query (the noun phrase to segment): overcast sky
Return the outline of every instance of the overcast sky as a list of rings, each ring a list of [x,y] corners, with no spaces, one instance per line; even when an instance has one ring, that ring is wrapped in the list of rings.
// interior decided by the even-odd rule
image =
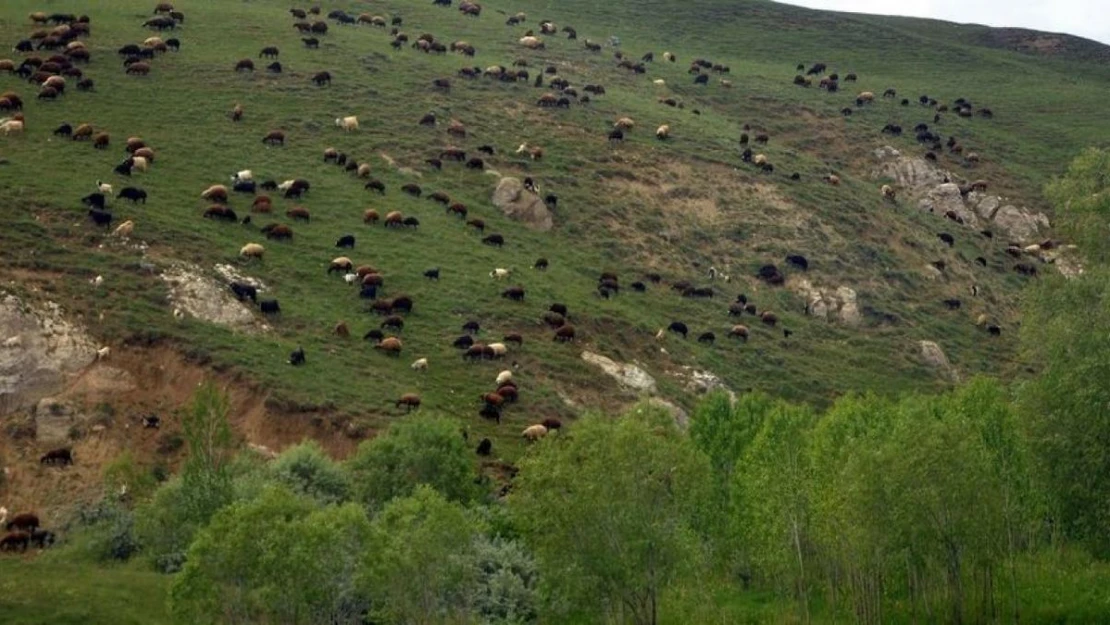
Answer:
[[[962,23],[974,23],[992,26],[1022,27],[1044,31],[1068,33],[1110,44],[1110,0],[778,0],[789,4],[828,10],[932,18]]]

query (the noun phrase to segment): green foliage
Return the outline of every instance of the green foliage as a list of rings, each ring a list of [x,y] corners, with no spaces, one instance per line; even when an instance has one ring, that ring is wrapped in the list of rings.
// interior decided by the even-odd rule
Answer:
[[[139,465],[130,451],[125,451],[104,468],[104,482],[106,492],[110,494],[125,492],[134,500],[143,500],[149,496],[157,486],[157,480],[153,472]]]
[[[1110,439],[1110,421],[1106,417],[1106,406],[1110,404],[1110,278],[1110,225],[1110,150],[1088,150],[1074,161],[1066,175],[1048,186],[1047,193],[1057,205],[1059,227],[1075,239],[1089,263],[1082,274],[1071,279],[1047,275],[1027,297],[1022,339],[1031,358],[1043,367],[1039,376],[1021,387],[1021,408],[1051,499],[1052,511],[1063,536],[1083,540],[1102,557],[1110,557],[1110,454],[1106,454],[1106,441]]]
[[[476,568],[475,541],[482,529],[474,516],[459,504],[451,501],[429,485],[418,485],[410,496],[398,498],[388,503],[372,523],[368,550],[365,555],[366,581],[375,599],[375,614],[386,623],[424,625],[465,621],[469,613],[481,571]]]
[[[812,474],[812,456],[808,447],[808,433],[816,418],[808,409],[779,404],[766,412],[757,433],[737,465],[733,508],[740,532],[745,536],[753,568],[772,581],[793,586],[794,593],[805,602],[808,589],[806,565],[810,542],[809,531],[811,513],[810,494]]]
[[[587,609],[640,623],[655,623],[662,591],[671,584],[699,572],[705,555],[699,530],[701,507],[710,500],[708,461],[676,427],[667,412],[639,406],[616,420],[591,415],[577,422],[572,436],[546,438],[523,462],[510,503],[544,573],[542,580],[553,610]]]
[[[467,502],[477,496],[472,456],[454,421],[440,417],[413,415],[394,423],[383,435],[362,444],[346,464],[353,486],[355,498],[373,510],[379,510],[392,499],[409,495],[422,483],[430,486],[452,501]]]
[[[535,622],[538,615],[538,569],[534,560],[520,542],[481,535],[475,538],[471,565],[475,570],[475,593],[471,600],[474,611],[483,623],[494,625],[516,625]]]
[[[1045,195],[1055,205],[1057,214],[1056,227],[1062,235],[1079,246],[1080,251],[1094,264],[1106,265],[1110,259],[1110,149],[1090,148],[1072,162],[1064,176],[1055,180],[1046,187]]]
[[[170,608],[177,622],[195,624],[226,624],[268,622],[358,624],[369,604],[364,593],[357,588],[363,559],[369,545],[370,525],[361,507],[353,505],[318,507],[310,500],[296,495],[282,487],[271,487],[254,500],[236,503],[218,512],[209,526],[200,532],[189,550],[187,562],[170,589]]]
[[[179,476],[162,485],[151,499],[137,510],[139,532],[149,556],[160,571],[173,572],[179,569],[195,533],[207,524],[212,515],[232,501],[234,494],[230,467],[234,458],[229,416],[229,398],[209,381],[199,386],[182,421],[183,435],[188,444],[188,456]]]
[[[77,535],[73,541],[80,551],[95,562],[127,561],[141,551],[142,546],[135,530],[135,518],[133,512],[114,500],[104,499],[94,505],[78,508],[74,530]]]
[[[350,484],[344,469],[332,460],[315,441],[309,441],[286,450],[269,465],[270,471],[276,481],[283,484],[295,492],[313,498],[324,504],[334,504],[348,501],[350,494]]]

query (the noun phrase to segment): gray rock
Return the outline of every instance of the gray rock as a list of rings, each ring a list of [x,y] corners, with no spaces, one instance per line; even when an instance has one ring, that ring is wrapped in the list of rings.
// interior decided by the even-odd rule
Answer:
[[[266,327],[259,325],[252,311],[234,297],[226,285],[204,275],[200,268],[193,265],[178,263],[164,270],[161,277],[170,288],[169,300],[178,308],[188,315],[208,322],[226,326],[236,330],[249,332]],[[217,265],[217,271],[226,277],[242,278],[239,274],[227,272]]]
[[[1047,218],[1042,214],[1019,209],[1011,205],[1005,205],[996,210],[993,221],[999,229],[1007,233],[1011,239],[1022,242],[1028,242],[1038,238],[1042,228],[1048,228],[1049,224]]]
[[[936,369],[947,379],[953,382],[958,382],[959,378],[958,374],[939,345],[935,342],[922,340],[919,343],[922,359],[928,364]]]
[[[40,443],[51,445],[62,445],[70,441],[70,433],[76,425],[84,421],[84,417],[70,403],[54,398],[44,398],[37,403],[33,410],[33,415],[36,431],[36,440]]]
[[[920,199],[918,203],[919,208],[931,212],[940,217],[944,217],[948,212],[952,212],[964,220],[964,224],[969,227],[978,227],[978,217],[966,205],[957,185],[953,183],[944,183],[929,189],[925,196]]]
[[[525,190],[522,181],[512,177],[505,177],[500,180],[492,196],[492,203],[496,206],[509,218],[520,222],[531,228],[542,231],[550,230],[553,226],[553,217],[541,198],[534,193]]]
[[[923,158],[903,156],[900,152],[889,146],[885,146],[874,151],[875,158],[880,161],[880,165],[871,173],[874,178],[891,178],[897,186],[905,190],[908,195],[914,195],[924,190],[944,183],[947,173]]]
[[[969,201],[975,204],[975,211],[983,220],[993,220],[1001,204],[999,197],[991,195],[969,194]]]
[[[837,288],[836,293],[837,297],[841,303],[839,313],[839,319],[844,325],[851,326],[858,326],[862,320],[857,301],[857,294],[853,289],[842,286]]]
[[[615,379],[622,385],[637,391],[649,393],[655,393],[657,389],[656,381],[652,376],[638,366],[629,364],[619,363],[599,354],[587,351],[582,351],[581,358],[585,361],[600,368],[607,374]]]
[[[58,305],[51,302],[35,307],[27,305],[13,295],[1,295],[0,300],[0,415],[10,414],[33,404],[43,397],[52,394],[74,374],[82,370],[96,359],[97,346],[84,329],[67,321]]]

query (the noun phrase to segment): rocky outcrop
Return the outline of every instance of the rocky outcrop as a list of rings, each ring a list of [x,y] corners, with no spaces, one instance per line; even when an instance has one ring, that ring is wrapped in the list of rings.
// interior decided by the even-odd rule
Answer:
[[[789,282],[789,287],[806,300],[806,308],[807,314],[813,317],[827,321],[837,321],[848,326],[855,326],[860,324],[862,319],[856,293],[854,289],[844,286],[828,289],[816,287],[806,279]]]
[[[581,358],[585,361],[600,368],[604,372],[618,381],[621,385],[640,392],[651,393],[657,392],[656,380],[644,370],[635,365],[619,363],[599,354],[587,351],[582,351]]]
[[[953,183],[944,183],[928,189],[925,194],[918,202],[919,208],[943,217],[953,214],[959,217],[967,227],[979,228],[979,219],[975,211],[966,204],[957,184]]]
[[[873,178],[892,179],[900,192],[899,201],[914,204],[920,209],[943,217],[950,213],[958,216],[966,227],[978,230],[990,228],[999,232],[1012,242],[1030,243],[1040,239],[1049,228],[1049,221],[1044,214],[1010,204],[1003,197],[975,191],[965,196],[961,195],[959,186],[954,182],[958,177],[922,158],[905,156],[888,145],[873,152],[879,164],[871,173]]]
[[[40,306],[30,306],[11,294],[0,294],[0,415],[9,414],[21,408],[32,405],[67,381],[69,377],[83,369],[96,359],[97,345],[83,328],[66,320],[57,304],[49,302]]]
[[[511,177],[501,178],[492,196],[492,203],[511,219],[518,221],[531,228],[542,231],[550,230],[553,226],[553,216],[541,198],[536,194],[525,190],[523,184],[519,179]]]
[[[927,364],[934,368],[944,377],[952,382],[958,382],[959,378],[958,374],[939,345],[936,342],[923,340],[918,342],[922,358]]]
[[[226,326],[236,330],[248,332],[269,328],[257,321],[251,310],[233,296],[225,284],[204,275],[200,268],[191,264],[178,263],[164,270],[161,276],[170,288],[169,299],[173,305],[188,315],[208,322]],[[244,277],[228,265],[216,265],[216,271],[229,282],[233,280],[250,283],[262,290],[264,287],[261,282]]]
[[[56,398],[44,398],[37,403],[33,409],[32,413],[35,429],[36,441],[48,445],[62,445],[68,442],[75,427],[88,420],[71,404]]]
[[[873,178],[887,178],[892,179],[897,187],[908,190],[927,188],[943,184],[949,179],[949,174],[924,158],[904,156],[897,150],[890,146],[885,146],[874,151],[874,155],[880,164],[872,173]]]

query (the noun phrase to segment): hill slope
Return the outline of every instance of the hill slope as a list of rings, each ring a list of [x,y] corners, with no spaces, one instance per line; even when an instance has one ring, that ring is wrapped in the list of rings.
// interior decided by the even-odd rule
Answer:
[[[622,361],[638,361],[658,379],[660,395],[687,404],[690,369],[712,371],[734,390],[754,388],[819,404],[846,390],[936,390],[951,379],[922,360],[917,341],[937,341],[960,374],[1016,375],[1026,367],[1015,352],[1016,306],[1025,277],[1014,274],[1003,234],[990,239],[916,207],[923,188],[904,188],[896,205],[880,199],[874,150],[888,144],[915,158],[925,153],[910,131],[919,121],[933,125],[934,110],[916,103],[922,93],[948,104],[960,96],[995,112],[992,119],[944,114],[934,129],[982,156],[977,167],[943,150],[935,174],[989,180],[990,192],[1042,211],[1038,190],[1080,148],[1108,134],[1100,99],[1110,81],[1110,69],[1065,57],[1041,57],[996,48],[977,28],[928,21],[825,13],[762,2],[487,2],[477,19],[427,2],[334,3],[323,8],[401,17],[410,42],[394,50],[388,28],[330,23],[318,49],[305,48],[284,2],[179,3],[187,22],[159,36],[180,38],[181,50],[155,56],[149,76],[126,76],[115,50],[157,34],[143,27],[152,3],[125,0],[91,13],[92,93],[69,88],[57,101],[35,101],[36,88],[14,76],[0,75],[0,91],[15,90],[25,99],[26,135],[0,136],[0,191],[7,199],[0,238],[6,284],[17,296],[58,301],[106,342],[135,347],[166,343],[211,366],[256,380],[286,411],[311,410],[376,428],[397,413],[392,401],[405,392],[421,393],[425,409],[453,413],[487,434],[496,426],[477,417],[478,399],[504,364],[464,363],[451,343],[466,320],[480,320],[486,341],[521,332],[525,345],[510,352],[522,386],[522,403],[508,409],[496,437],[510,439],[536,417],[574,415],[576,405],[611,406],[634,397],[578,357],[584,347]],[[247,333],[193,318],[176,321],[163,272],[185,263],[214,278],[217,263],[262,282],[283,310],[266,331]],[[486,164],[501,175],[530,176],[559,199],[551,232],[535,231],[505,217],[489,202],[497,177],[448,161],[435,171],[424,162],[449,145],[463,146],[471,157],[483,143],[497,148]],[[312,191],[300,200],[275,199],[273,215],[254,214],[250,226],[203,219],[202,189],[247,168],[260,180],[309,179]],[[327,265],[341,253],[383,272],[386,297],[409,294],[417,305],[405,318],[403,358],[390,359],[359,338],[382,321]],[[99,179],[148,191],[146,204],[111,201],[116,222],[135,220],[134,236],[125,243],[90,223],[79,201]],[[564,109],[537,108],[533,78],[549,64],[582,95],[584,84],[604,84],[606,93]],[[860,313],[858,326],[806,316],[803,280],[826,292],[854,289]],[[434,202],[399,191],[409,181],[450,195],[507,240],[503,249],[480,244],[480,236]],[[819,62],[860,79],[835,93],[792,85],[795,64]],[[158,155],[149,173],[113,176],[127,136],[140,136]],[[36,29],[26,18],[39,4],[15,0],[1,10],[0,40],[16,42]],[[363,189],[364,181],[321,159],[327,146],[369,165],[388,190],[381,196]],[[576,345],[557,344],[540,318],[551,302],[566,303],[579,336]],[[509,65],[526,59],[530,80],[513,83],[456,76],[460,67]],[[545,35],[545,50],[526,51],[516,41],[542,18],[577,28],[578,40]],[[112,135],[107,151],[50,134],[61,122],[88,123]],[[705,286],[711,264],[732,275],[711,300],[682,298],[668,286],[682,280]],[[759,149],[776,167],[770,176],[740,160],[743,125],[771,136]],[[475,46],[476,56],[422,53],[409,45],[422,33]],[[779,316],[779,327],[766,327],[750,315],[732,320],[725,310],[738,293]],[[366,208],[417,216],[420,228],[395,230],[361,223]],[[698,56],[730,68],[697,86],[686,68]],[[611,35],[632,60],[654,50],[643,76],[617,67]],[[265,242],[257,228],[271,221],[293,226],[292,242]],[[621,294],[604,300],[594,290],[602,270],[620,274]],[[675,319],[687,322],[694,336],[657,342],[652,335]],[[754,273],[771,262],[788,274],[786,287],[765,285]],[[637,123],[621,143],[606,139],[615,119],[628,115]],[[265,260],[247,262],[236,254],[248,240],[267,243]],[[268,73],[258,50],[278,45],[283,73]],[[900,95],[855,108],[855,93],[890,89]],[[653,271],[665,280],[641,295],[627,287]],[[725,337],[733,322],[747,323],[753,334],[745,344]],[[983,313],[1003,328],[1002,337],[990,338],[974,321]],[[285,358],[299,344],[308,352],[308,366],[291,368]],[[541,161],[513,153],[522,141],[545,148]],[[311,223],[291,222],[284,213],[295,204],[311,210]],[[265,147],[260,139],[274,128],[286,132],[285,147]],[[360,131],[344,134],[332,120],[357,114]],[[527,289],[523,304],[499,296],[509,284]],[[337,250],[333,243],[346,232],[358,237],[354,251]],[[229,204],[242,217],[250,212],[250,197],[235,195]],[[807,256],[806,273],[784,264],[787,253]],[[333,74],[330,86],[316,87],[309,79],[323,69]],[[450,118],[466,124],[465,139],[446,133]],[[508,282],[488,277],[495,266],[514,269]],[[906,128],[902,138],[879,133],[890,122]],[[239,101],[247,113],[235,124],[226,114]],[[671,140],[656,141],[652,129],[670,124]],[[341,319],[353,330],[348,340],[331,332]],[[254,72],[233,71],[243,57],[256,60]],[[424,374],[408,368],[420,356],[432,363]],[[416,123],[429,110],[440,120],[434,128]],[[538,256],[551,260],[546,273],[529,269]],[[718,336],[712,347],[693,340],[707,330]],[[528,14],[519,27],[504,24],[518,10]],[[935,237],[942,230],[956,237],[951,248]],[[600,54],[585,50],[586,39],[604,44]],[[941,300],[963,299],[962,309],[950,311]],[[431,267],[441,268],[438,282],[421,277]],[[843,180],[837,187],[821,182],[832,171]],[[434,78],[450,78],[450,89],[432,87]],[[674,51],[680,62],[663,62],[663,50]],[[682,109],[658,102],[669,97],[683,101]]]

